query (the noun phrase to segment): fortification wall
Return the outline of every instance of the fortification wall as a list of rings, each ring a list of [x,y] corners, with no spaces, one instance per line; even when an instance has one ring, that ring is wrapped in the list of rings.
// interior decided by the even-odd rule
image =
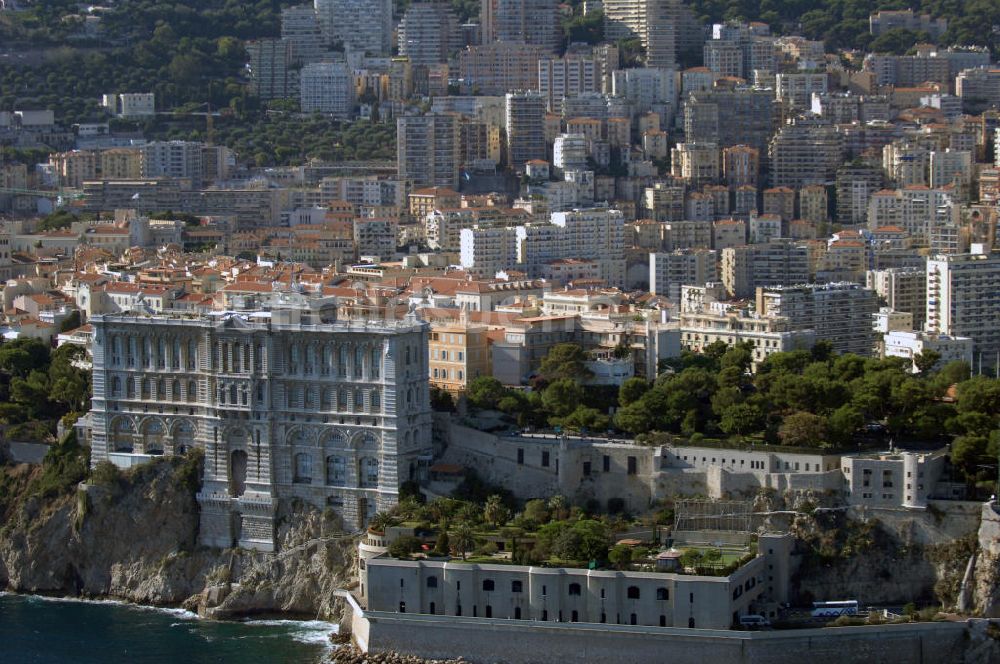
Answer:
[[[670,664],[777,664],[799,662],[807,656],[812,664],[865,664],[890,661],[896,664],[962,661],[966,643],[965,623],[932,623],[769,632],[752,632],[554,623],[541,623],[374,612],[367,612],[362,616],[355,616],[356,629],[362,629],[370,652],[395,651],[435,659],[461,656],[471,663],[546,664],[553,662],[600,662],[604,664],[660,664],[668,652]]]

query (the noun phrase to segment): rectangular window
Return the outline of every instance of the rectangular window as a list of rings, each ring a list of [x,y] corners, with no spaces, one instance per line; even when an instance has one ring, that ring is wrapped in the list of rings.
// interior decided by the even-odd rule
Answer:
[[[524,463],[524,449],[522,448],[518,448],[517,453],[517,462],[519,465]]]
[[[583,463],[583,475],[588,477],[591,473],[591,462],[588,461]]]
[[[610,470],[610,456],[608,455],[604,455],[603,458],[603,472],[609,472]]]
[[[627,473],[630,475],[635,475],[637,472],[637,458],[633,456],[629,456],[627,462]]]
[[[542,467],[548,467],[550,460],[550,453],[547,451],[542,451],[541,462]]]

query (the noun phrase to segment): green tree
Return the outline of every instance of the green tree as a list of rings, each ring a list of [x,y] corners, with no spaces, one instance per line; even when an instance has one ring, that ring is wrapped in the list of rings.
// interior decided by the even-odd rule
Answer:
[[[649,382],[636,376],[625,380],[619,388],[619,405],[623,407],[627,406],[639,400],[650,388]]]
[[[755,405],[747,403],[739,403],[727,407],[723,412],[719,425],[723,432],[729,434],[746,435],[762,428],[765,414]]]
[[[565,379],[580,382],[589,378],[593,374],[585,365],[587,358],[585,351],[578,345],[570,343],[555,344],[542,360],[539,371],[541,378],[548,382],[552,382]]]
[[[500,495],[495,494],[488,497],[484,506],[483,515],[485,520],[492,528],[496,528],[506,523],[510,516],[510,512],[504,503]]]
[[[477,408],[484,409],[492,409],[496,408],[499,401],[504,397],[506,390],[499,380],[491,376],[481,376],[472,380],[469,384],[466,391],[466,395],[470,404]]]
[[[623,571],[629,569],[633,558],[633,551],[631,547],[623,544],[617,544],[608,552],[608,560],[614,565],[616,569]]]
[[[533,499],[526,502],[523,513],[523,517],[534,524],[542,525],[548,522],[550,517],[550,511],[545,501],[540,499]]]
[[[828,423],[828,431],[831,441],[840,444],[844,444],[850,441],[854,434],[860,429],[864,422],[863,414],[856,408],[849,404],[845,404],[836,410],[830,415]]]
[[[546,387],[542,395],[542,402],[547,412],[555,418],[565,417],[574,411],[582,400],[584,395],[582,387],[571,378],[561,378],[553,382]]]
[[[817,447],[827,440],[827,422],[826,418],[812,413],[799,411],[786,416],[778,431],[778,435],[783,444],[791,446],[804,446]]]
[[[563,418],[559,418],[561,426],[574,431],[580,431],[585,429],[591,431],[604,431],[608,429],[610,425],[610,418],[595,408],[579,405],[570,414]]]
[[[913,357],[913,362],[914,366],[921,375],[927,375],[932,369],[941,359],[941,354],[931,349],[927,349]]]
[[[978,471],[978,465],[988,460],[995,463],[996,459],[989,459],[985,458],[988,448],[989,442],[987,438],[980,436],[963,436],[956,437],[952,443],[950,457],[953,465],[963,473],[970,488],[974,487]]]
[[[475,539],[473,531],[470,525],[463,523],[458,526],[454,534],[454,538],[453,545],[455,549],[461,556],[464,561],[468,551],[475,547]]]

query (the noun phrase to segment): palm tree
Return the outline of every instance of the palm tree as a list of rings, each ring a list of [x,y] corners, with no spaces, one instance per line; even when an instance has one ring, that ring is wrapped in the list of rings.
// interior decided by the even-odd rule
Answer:
[[[509,511],[503,503],[500,495],[495,494],[488,497],[484,507],[484,519],[494,528],[506,522],[509,517]]]
[[[387,528],[393,526],[395,523],[395,518],[389,513],[383,511],[377,513],[373,516],[369,525],[369,528],[373,531],[380,534],[384,534]]]
[[[459,525],[454,534],[453,546],[461,555],[463,560],[465,560],[467,551],[475,546],[475,537],[472,529],[467,523]]]

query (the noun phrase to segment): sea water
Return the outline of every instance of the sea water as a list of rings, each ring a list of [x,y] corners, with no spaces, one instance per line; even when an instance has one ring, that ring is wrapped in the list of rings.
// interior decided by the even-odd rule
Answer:
[[[240,664],[313,664],[322,660],[331,647],[329,637],[337,625],[320,621],[269,620],[227,621],[200,620],[195,614],[183,610],[146,608],[112,601],[86,601],[0,593],[0,662],[7,664],[87,664],[146,663],[209,664],[234,662]]]

